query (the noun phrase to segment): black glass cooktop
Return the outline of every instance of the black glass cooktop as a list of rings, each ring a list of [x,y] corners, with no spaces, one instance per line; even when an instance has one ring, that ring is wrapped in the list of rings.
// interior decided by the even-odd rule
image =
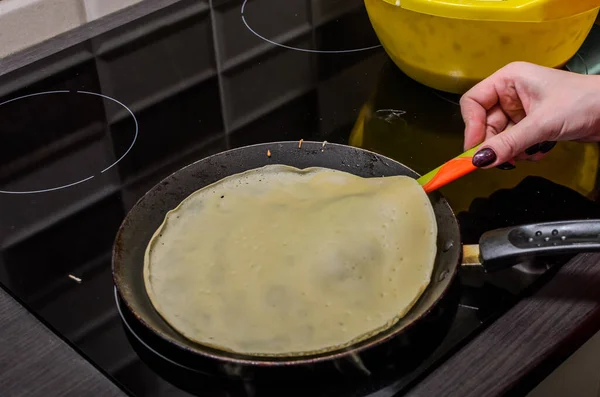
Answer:
[[[387,58],[371,29],[362,0],[292,0],[216,1],[187,0],[164,9],[0,77],[0,284],[132,396],[401,396],[525,294],[545,280],[566,258],[524,264],[488,277],[462,270],[449,299],[437,308],[419,336],[402,346],[401,353],[383,352],[370,363],[338,362],[330,373],[298,380],[218,378],[179,362],[176,356],[140,328],[132,317],[117,304],[111,276],[111,249],[117,228],[132,205],[155,183],[188,163],[227,149],[260,142],[302,139],[345,143],[374,150],[396,159],[423,174],[462,150],[462,124],[456,96],[437,92],[407,79]],[[522,223],[600,216],[595,197],[599,154],[597,145],[559,144],[548,159],[536,164],[520,164],[516,171],[479,171],[443,191],[458,214],[464,242],[473,243],[485,230]],[[597,69],[598,31],[594,29],[585,47],[568,66],[578,73],[594,73]]]

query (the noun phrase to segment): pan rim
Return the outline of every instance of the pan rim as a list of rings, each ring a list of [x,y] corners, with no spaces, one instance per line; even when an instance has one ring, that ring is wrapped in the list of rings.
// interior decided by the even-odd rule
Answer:
[[[142,326],[164,341],[186,352],[227,363],[240,365],[259,366],[286,367],[332,361],[362,353],[364,351],[383,344],[415,326],[434,309],[445,296],[449,288],[445,289],[427,309],[409,323],[383,336],[381,332],[365,340],[349,346],[323,353],[303,356],[252,356],[209,347],[190,340],[185,344],[156,329],[134,310],[133,306],[122,292],[126,288],[121,278],[117,276],[118,268],[125,265],[118,258],[117,250],[119,242],[131,214],[136,207],[164,182],[186,169],[195,165],[200,162],[207,162],[216,157],[227,156],[232,153],[244,151],[249,149],[264,148],[265,152],[269,150],[275,155],[274,146],[299,145],[300,140],[282,141],[261,143],[243,146],[216,153],[200,159],[186,165],[163,178],[149,189],[128,211],[117,231],[113,245],[111,261],[113,283],[115,288],[126,308]],[[309,146],[311,150],[326,151],[327,146],[333,146],[343,150],[351,149],[375,157],[387,166],[386,161],[400,165],[413,174],[418,178],[419,174],[409,167],[400,162],[369,150],[348,145],[323,141],[302,141],[302,149],[305,149],[304,145]],[[444,196],[436,192],[445,205],[456,222],[458,241],[462,247],[462,241],[457,217]],[[452,285],[457,277],[461,255],[460,254],[457,263],[446,277],[448,281],[448,286]],[[403,318],[407,316],[433,285],[430,283],[413,306]],[[442,251],[438,247],[438,254]],[[167,323],[170,328],[177,331]]]

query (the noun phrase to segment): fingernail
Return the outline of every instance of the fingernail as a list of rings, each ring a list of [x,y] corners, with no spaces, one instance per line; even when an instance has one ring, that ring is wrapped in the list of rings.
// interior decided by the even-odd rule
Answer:
[[[495,162],[497,158],[496,153],[490,148],[485,148],[478,151],[473,157],[472,162],[474,166],[479,167],[484,167],[489,165]]]
[[[517,167],[509,162],[506,162],[501,164],[496,167],[497,168],[501,170],[512,170],[516,168]]]
[[[550,151],[556,146],[557,142],[553,141],[547,141],[540,144],[539,145],[539,151],[544,154],[549,152]]]
[[[528,155],[533,155],[539,152],[540,152],[540,143],[533,145],[525,150],[525,153]]]

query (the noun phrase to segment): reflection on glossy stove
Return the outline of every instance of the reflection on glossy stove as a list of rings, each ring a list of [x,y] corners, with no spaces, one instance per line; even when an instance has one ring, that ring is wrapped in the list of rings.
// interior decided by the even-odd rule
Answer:
[[[103,94],[85,91],[55,90],[35,93],[13,98],[0,103],[0,113],[9,103],[20,102],[35,97],[55,95],[74,94],[99,97],[113,102],[124,108],[131,116],[135,125],[135,131],[131,143],[124,153],[113,162],[98,172],[96,172],[91,175],[83,177],[67,183],[59,184],[55,186],[22,190],[0,190],[1,194],[29,194],[44,193],[63,189],[75,186],[89,181],[97,176],[105,173],[114,167],[131,151],[137,140],[139,127],[137,119],[131,109],[118,100]]]

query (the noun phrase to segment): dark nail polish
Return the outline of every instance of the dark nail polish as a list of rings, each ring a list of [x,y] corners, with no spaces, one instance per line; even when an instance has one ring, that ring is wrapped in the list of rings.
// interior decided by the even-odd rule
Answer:
[[[556,146],[557,142],[553,141],[547,141],[540,144],[540,149],[539,151],[544,154],[549,152],[550,151]]]
[[[516,168],[517,167],[509,162],[506,162],[501,164],[496,167],[497,168],[501,170],[512,170]]]
[[[525,150],[525,153],[530,156],[538,153],[539,152],[540,152],[540,143],[533,145]]]
[[[495,162],[497,158],[496,152],[489,148],[485,148],[478,151],[473,157],[472,162],[474,166],[479,167],[484,167],[489,165]]]

